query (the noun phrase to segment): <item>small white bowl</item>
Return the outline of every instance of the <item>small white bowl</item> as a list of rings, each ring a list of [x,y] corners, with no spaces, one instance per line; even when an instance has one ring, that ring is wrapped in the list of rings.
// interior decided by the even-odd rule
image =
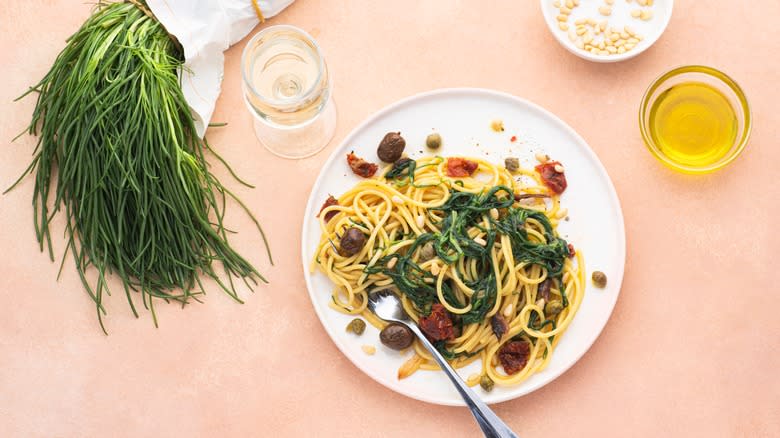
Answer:
[[[581,18],[593,18],[597,23],[607,19],[609,27],[622,29],[627,25],[643,37],[633,49],[621,54],[600,55],[578,48],[575,43],[569,39],[568,32],[560,29],[557,18],[560,9],[554,6],[554,0],[540,0],[541,8],[548,27],[560,44],[569,51],[578,56],[589,61],[605,63],[623,61],[637,56],[656,42],[667,27],[672,14],[674,0],[654,0],[652,7],[640,7],[636,0],[614,0],[611,15],[603,17],[599,12],[599,7],[606,5],[605,0],[580,0],[580,5],[573,9],[567,22],[571,28],[575,28],[574,22]],[[640,9],[652,9],[653,17],[647,21],[631,17],[631,10]],[[565,4],[567,0],[559,0],[561,4]]]

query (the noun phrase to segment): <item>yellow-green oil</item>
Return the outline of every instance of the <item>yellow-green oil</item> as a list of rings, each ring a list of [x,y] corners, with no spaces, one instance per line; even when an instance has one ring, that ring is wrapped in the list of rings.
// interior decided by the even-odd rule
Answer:
[[[650,133],[654,142],[663,154],[673,161],[683,165],[700,167],[715,164],[728,154],[734,144],[738,128],[738,124],[734,109],[726,97],[714,87],[700,82],[685,82],[673,86],[660,94],[653,104],[649,116]]]

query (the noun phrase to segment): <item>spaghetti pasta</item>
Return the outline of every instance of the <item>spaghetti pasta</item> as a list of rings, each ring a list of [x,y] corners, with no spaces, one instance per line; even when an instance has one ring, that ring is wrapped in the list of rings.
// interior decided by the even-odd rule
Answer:
[[[539,173],[519,168],[514,175],[504,168],[480,159],[454,159],[476,163],[476,171],[465,177],[449,177],[447,158],[429,157],[416,160],[402,159],[382,171],[380,176],[363,180],[338,198],[338,203],[327,203],[318,216],[322,234],[311,269],[319,269],[334,283],[331,307],[340,312],[361,316],[380,330],[387,324],[367,310],[368,293],[373,289],[390,288],[399,295],[406,311],[416,323],[424,322],[438,305],[443,307],[454,328],[453,334],[444,339],[435,339],[435,345],[456,369],[478,360],[482,362],[481,378],[487,377],[498,385],[515,385],[546,367],[558,342],[577,312],[584,295],[583,258],[556,232],[558,223],[566,213],[560,207],[559,196],[544,185]],[[439,369],[436,363],[419,341],[415,341],[411,358],[399,368],[398,378],[404,378],[419,370]],[[364,245],[351,254],[341,248],[340,238],[350,229],[358,229],[365,238]],[[480,379],[470,378],[467,383],[474,386]]]

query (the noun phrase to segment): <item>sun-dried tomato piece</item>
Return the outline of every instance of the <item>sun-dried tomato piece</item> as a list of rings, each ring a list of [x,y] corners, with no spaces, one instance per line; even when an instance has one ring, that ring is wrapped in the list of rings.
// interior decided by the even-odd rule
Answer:
[[[548,187],[555,193],[560,194],[567,188],[567,183],[566,178],[563,172],[559,172],[554,168],[557,166],[561,166],[559,162],[555,161],[550,161],[538,165],[534,168],[540,175],[544,184]]]
[[[567,246],[569,254],[570,259],[571,258],[575,256],[576,256],[576,251],[574,247],[571,243],[568,243]]]
[[[498,359],[507,375],[511,375],[515,374],[524,368],[526,365],[530,356],[530,344],[524,341],[510,341],[503,345],[498,352]]]
[[[335,205],[339,205],[337,199],[331,195],[330,195],[323,204],[317,216],[319,217],[323,210],[331,206]],[[331,210],[325,214],[324,219],[326,223],[330,221],[337,213],[338,215],[338,210]]]
[[[464,177],[469,176],[474,173],[478,167],[478,163],[473,161],[468,160],[463,158],[454,157],[447,160],[447,168],[446,172],[447,176],[454,177]]]
[[[419,318],[419,327],[431,341],[435,341],[453,339],[455,334],[452,320],[449,314],[443,305],[439,303],[432,304],[430,315]]]
[[[367,161],[359,157],[352,152],[347,155],[347,162],[351,169],[356,175],[366,178],[372,177],[376,173],[378,169],[378,165]]]
[[[508,326],[504,317],[499,314],[495,314],[491,319],[491,327],[494,334],[499,341],[508,330]]]

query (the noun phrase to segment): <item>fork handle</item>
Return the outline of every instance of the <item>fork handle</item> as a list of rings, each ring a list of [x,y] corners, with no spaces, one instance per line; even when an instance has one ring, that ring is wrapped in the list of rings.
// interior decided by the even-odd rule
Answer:
[[[433,356],[444,372],[454,385],[475,418],[485,436],[491,438],[517,438],[517,436],[465,383],[429,340],[425,336],[416,324],[409,324],[405,324],[411,329]]]

